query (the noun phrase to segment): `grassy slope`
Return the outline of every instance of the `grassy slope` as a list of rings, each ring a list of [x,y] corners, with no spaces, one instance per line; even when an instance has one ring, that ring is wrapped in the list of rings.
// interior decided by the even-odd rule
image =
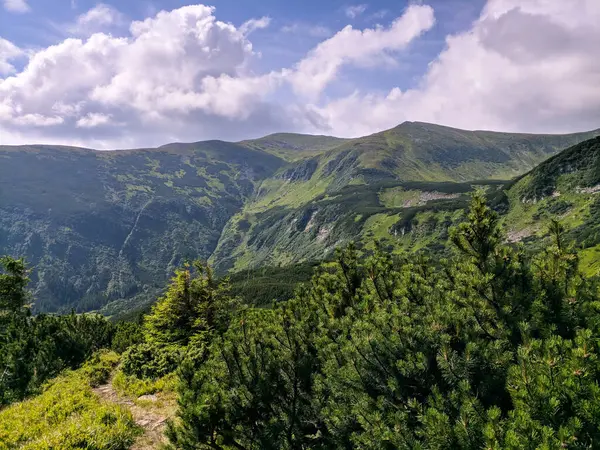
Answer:
[[[522,240],[540,244],[545,236],[549,219],[557,217],[566,228],[571,239],[583,249],[580,253],[582,268],[590,275],[600,275],[600,138],[596,138],[570,148],[545,162],[515,182],[507,191],[507,199],[509,211],[504,220],[507,230],[514,240]]]
[[[242,270],[266,264],[282,265],[325,256],[335,247],[351,239],[374,236],[415,249],[434,246],[444,234],[435,224],[443,224],[455,219],[454,213],[434,211],[432,215],[415,217],[423,238],[416,239],[414,233],[391,237],[389,224],[395,220],[401,221],[403,215],[394,210],[411,206],[411,196],[417,199],[424,193],[426,198],[437,186],[423,187],[413,191],[379,192],[381,183],[399,184],[413,181],[456,182],[485,179],[492,180],[506,179],[521,174],[563,148],[598,134],[594,132],[569,135],[536,135],[467,131],[423,123],[404,123],[396,128],[359,139],[350,140],[333,149],[291,164],[260,184],[254,198],[229,221],[210,261],[220,270]],[[404,210],[404,216],[413,214]]]
[[[0,411],[0,450],[19,448],[25,450],[68,449],[87,448],[101,450],[124,450],[130,448],[140,431],[127,408],[118,405],[104,403],[95,395],[90,385],[92,380],[89,366],[74,372],[67,372],[47,384],[43,392],[39,395],[23,402],[12,405]]]
[[[296,134],[290,133],[277,133],[257,139],[243,141],[239,143],[249,148],[261,150],[279,157],[287,161],[296,161],[308,157],[314,156],[332,149],[347,141],[347,139],[338,138],[329,136]]]
[[[237,215],[228,223],[212,261],[218,271],[251,269],[263,266],[283,266],[293,263],[325,258],[336,248],[350,241],[378,239],[389,245],[410,250],[417,250],[436,245],[449,227],[458,220],[459,213],[468,203],[468,194],[473,188],[471,183],[454,183],[448,182],[434,183],[387,181],[366,185],[350,185],[331,195],[323,194],[302,206],[291,208],[281,207]],[[415,196],[415,203],[401,204],[392,198],[404,195]]]

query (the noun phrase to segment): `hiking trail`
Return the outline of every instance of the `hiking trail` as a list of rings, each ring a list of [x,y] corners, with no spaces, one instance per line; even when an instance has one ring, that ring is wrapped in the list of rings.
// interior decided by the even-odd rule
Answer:
[[[112,378],[106,384],[101,385],[93,389],[93,392],[105,402],[124,406],[130,411],[136,424],[144,430],[143,434],[139,436],[131,448],[131,450],[148,450],[159,449],[162,445],[168,443],[167,439],[164,435],[167,420],[175,416],[174,400],[164,399],[160,398],[160,393],[155,395],[146,395],[139,397],[136,401],[118,394],[112,385]]]

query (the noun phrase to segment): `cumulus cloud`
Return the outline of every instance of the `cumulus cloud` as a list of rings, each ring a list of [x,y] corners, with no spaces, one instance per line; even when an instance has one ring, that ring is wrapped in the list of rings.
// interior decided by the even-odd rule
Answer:
[[[22,50],[20,49],[11,42],[0,37],[0,76],[10,74],[14,72],[15,68],[10,62],[23,54]]]
[[[440,123],[456,127],[535,132],[567,132],[600,127],[600,60],[597,56],[600,45],[600,3],[595,0],[574,0],[568,3],[551,0],[489,0],[480,17],[469,30],[447,38],[447,48],[432,62],[417,88],[403,91],[397,87],[383,95],[358,91],[346,98],[334,100],[316,109],[330,127],[342,135],[359,134],[393,126],[405,120],[419,120]],[[368,114],[356,113],[369,110]]]
[[[30,11],[31,9],[26,0],[3,0],[3,4],[5,9],[10,12],[17,13],[25,13]]]
[[[414,5],[409,7],[403,15],[395,20],[388,28],[379,27],[370,29],[358,30],[349,25],[329,39],[321,43],[304,59],[297,65],[295,72],[289,77],[296,92],[311,98],[316,98],[327,85],[334,80],[339,70],[345,65],[371,66],[380,62],[388,57],[390,52],[401,50],[407,47],[411,42],[433,26],[435,22],[433,9],[428,6],[420,6]]]
[[[252,45],[243,31],[216,19],[210,6],[194,5],[167,12],[163,11],[148,19],[131,23],[129,37],[116,37],[98,32],[86,39],[71,38],[33,54],[24,70],[0,81],[0,126],[14,135],[26,127],[55,126],[52,132],[73,139],[99,138],[97,133],[114,133],[105,137],[120,142],[125,129],[135,137],[149,143],[159,143],[172,133],[180,138],[193,138],[213,132],[224,138],[227,129],[232,129],[230,136],[235,139],[238,128],[248,133],[253,123],[256,127],[284,126],[281,108],[277,106],[266,108],[263,96],[282,83],[280,74],[252,75],[245,68],[254,55]],[[249,126],[232,126],[232,121],[247,121]],[[111,123],[128,125],[110,127]]]
[[[111,6],[106,4],[100,3],[85,13],[78,16],[74,24],[68,29],[72,34],[83,35],[90,35],[108,28],[122,24],[124,21],[124,17],[118,10]]]
[[[345,13],[347,17],[351,18],[355,18],[360,15],[364,13],[367,9],[367,5],[365,4],[358,4],[360,5],[355,5],[347,6],[344,10]]]

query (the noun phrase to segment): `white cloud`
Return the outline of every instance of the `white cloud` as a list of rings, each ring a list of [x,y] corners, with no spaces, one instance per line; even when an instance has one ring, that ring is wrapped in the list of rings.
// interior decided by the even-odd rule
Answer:
[[[255,54],[252,45],[243,32],[232,25],[216,20],[213,8],[196,4],[168,12],[162,11],[147,20],[130,23],[130,37],[115,37],[102,33],[96,33],[86,39],[69,39],[32,54],[24,70],[0,81],[0,127],[14,135],[25,127],[54,125],[53,133],[69,140],[84,140],[100,125],[108,140],[122,142],[126,131],[141,143],[163,143],[166,136],[173,135],[194,140],[199,135],[209,137],[209,133],[217,133],[223,138],[228,131],[233,139],[236,133],[247,133],[254,128],[284,126],[284,108],[276,105],[267,108],[264,96],[283,83],[281,74],[252,75],[246,67]],[[264,26],[266,21],[262,20],[252,26]],[[233,127],[231,121],[238,121]]]
[[[245,64],[253,55],[252,46],[241,31],[229,24],[216,21],[212,8],[200,5],[186,7],[170,12],[160,12],[156,17],[140,22],[134,22],[130,27],[132,38],[124,43],[113,63],[110,78],[103,83],[96,84],[90,95],[90,99],[100,104],[111,107],[126,106],[132,107],[141,113],[153,116],[174,112],[188,113],[196,108],[228,117],[243,108],[231,108],[226,111],[222,108],[211,111],[211,105],[219,104],[224,100],[211,98],[225,93],[215,91],[221,85],[239,83]],[[226,102],[233,103],[240,101],[234,93],[244,96],[241,89],[233,89]]]
[[[0,76],[10,74],[16,71],[14,67],[9,61],[13,60],[23,54],[22,50],[20,49],[11,42],[0,37]]]
[[[358,4],[360,5],[355,5],[347,6],[344,10],[345,13],[348,18],[355,18],[360,15],[364,13],[367,9],[367,5],[365,4]]]
[[[272,19],[268,17],[263,17],[259,19],[251,19],[242,24],[239,29],[242,34],[247,35],[258,29],[264,29],[268,27]]]
[[[7,11],[17,13],[25,13],[30,11],[31,9],[26,1],[27,0],[3,0],[4,7]]]
[[[402,16],[398,18],[387,28],[379,27],[371,29],[359,30],[348,26],[329,39],[321,43],[303,60],[296,67],[295,72],[289,77],[296,92],[311,98],[316,99],[325,87],[334,80],[342,66],[351,64],[365,66],[373,65],[389,58],[389,52],[401,50],[407,47],[411,42],[433,26],[435,21],[433,8],[426,6],[419,6],[413,5],[408,8]]]
[[[111,6],[106,4],[100,3],[85,13],[78,16],[74,25],[69,28],[69,30],[72,34],[81,35],[91,35],[110,27],[121,25],[124,21],[124,17],[118,10]]]
[[[98,126],[110,124],[111,120],[111,116],[107,114],[95,113],[88,113],[87,115],[78,119],[76,123],[76,127],[83,128],[94,128]]]
[[[532,132],[564,132],[597,128],[600,126],[600,61],[597,50],[600,46],[600,3],[595,0],[574,0],[570,2],[560,2],[553,0],[489,0],[479,20],[468,31],[447,38],[447,47],[432,63],[417,88],[403,91],[396,87],[386,95],[356,92],[347,98],[338,99],[316,109],[332,129],[343,135],[355,135],[391,127],[405,120],[419,120],[440,123],[457,127]]]
[[[58,125],[64,123],[64,118],[57,116],[46,116],[41,114],[33,113],[18,116],[13,119],[13,122],[18,125],[23,126],[48,127]]]

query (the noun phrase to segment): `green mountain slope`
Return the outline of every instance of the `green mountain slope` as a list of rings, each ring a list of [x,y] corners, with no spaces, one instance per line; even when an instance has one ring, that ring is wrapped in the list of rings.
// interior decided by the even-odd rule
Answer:
[[[600,138],[595,138],[570,148],[541,164],[533,170],[513,183],[507,191],[506,201],[508,209],[504,222],[511,240],[543,244],[548,224],[551,218],[558,218],[567,229],[569,238],[577,243],[582,249],[579,253],[582,260],[582,266],[589,275],[600,275]]]
[[[252,194],[256,181],[269,175],[282,165],[282,161],[272,155],[223,142],[206,142],[195,144],[174,144],[160,149],[113,152],[98,152],[82,149],[41,146],[25,147],[0,147],[0,253],[25,256],[34,267],[33,276],[38,310],[53,311],[75,307],[80,310],[98,309],[112,301],[152,298],[171,274],[185,259],[208,258],[217,243],[224,225],[243,205],[246,198]]]
[[[437,125],[415,122],[407,122],[395,128],[346,144],[344,148],[358,148],[361,153],[360,159],[364,166],[392,173],[395,177],[406,180],[467,181],[477,179],[509,179],[531,169],[550,156],[563,149],[599,134],[598,130],[594,132],[565,135],[543,135],[502,133],[483,131],[465,131]]]
[[[336,247],[352,240],[377,237],[391,246],[415,250],[440,247],[450,225],[458,220],[474,184],[497,190],[499,180],[520,175],[559,150],[599,134],[595,132],[566,135],[529,135],[466,131],[420,123],[405,123],[391,130],[358,139],[341,139],[324,136],[278,134],[240,143],[212,141],[189,144],[170,144],[161,148],[108,152],[53,146],[0,147],[0,253],[26,257],[34,269],[32,274],[37,311],[100,310],[109,314],[152,302],[175,268],[188,259],[208,259],[221,273],[265,266],[278,266],[324,258]]]
[[[210,261],[220,270],[240,270],[265,265],[283,265],[325,256],[334,248],[357,238],[374,236],[415,251],[427,245],[437,247],[447,232],[448,226],[459,218],[456,205],[465,205],[466,195],[475,180],[489,180],[485,184],[520,175],[560,150],[599,134],[595,132],[566,135],[531,135],[459,130],[430,124],[407,122],[391,130],[346,142],[332,150],[291,164],[260,184],[253,200],[245,205],[243,210],[230,220]],[[422,185],[410,185],[419,181]]]

